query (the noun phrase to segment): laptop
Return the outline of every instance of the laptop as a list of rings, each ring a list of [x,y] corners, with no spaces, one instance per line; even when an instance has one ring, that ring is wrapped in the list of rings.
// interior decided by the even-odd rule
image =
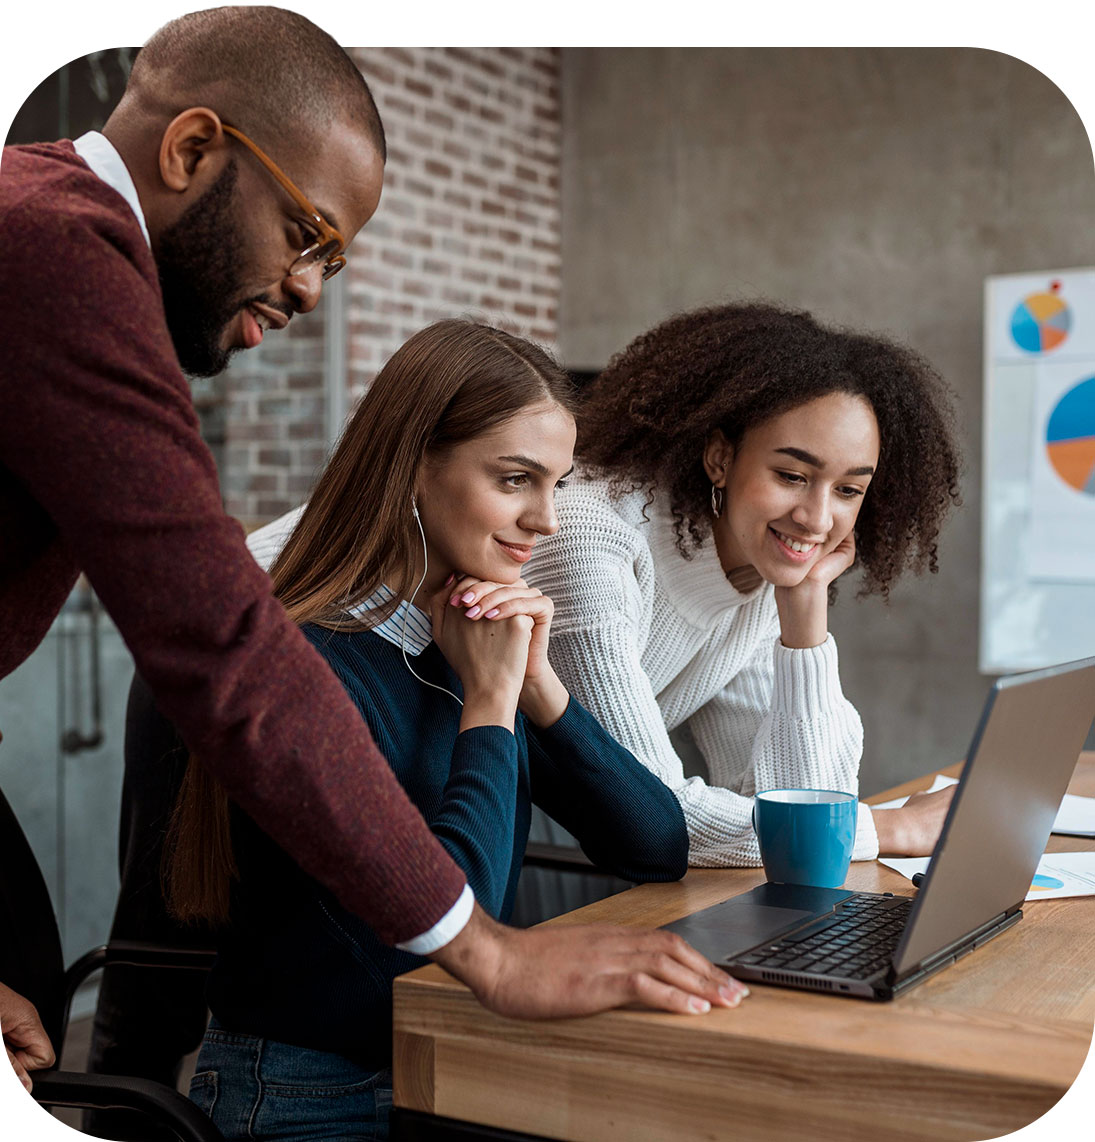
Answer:
[[[997,680],[988,695],[963,772],[919,892],[911,897],[774,883],[768,883],[665,926],[741,980],[878,1000],[892,999],[986,943],[1022,919],[1022,906],[1095,713],[1095,657]]]

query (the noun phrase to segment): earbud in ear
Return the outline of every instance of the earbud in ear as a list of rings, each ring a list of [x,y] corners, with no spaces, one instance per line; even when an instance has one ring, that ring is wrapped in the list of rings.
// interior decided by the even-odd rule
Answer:
[[[417,518],[419,516],[416,499],[413,493],[411,498],[412,508],[412,514]]]

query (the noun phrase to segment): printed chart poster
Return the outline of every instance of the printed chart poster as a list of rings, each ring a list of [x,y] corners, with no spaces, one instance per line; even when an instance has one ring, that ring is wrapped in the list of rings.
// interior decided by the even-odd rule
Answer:
[[[1045,362],[1067,359],[1090,361],[1095,373],[1095,269],[1078,269],[1035,274],[1000,275],[991,279],[990,306],[988,329],[988,360],[995,364]]]
[[[1031,274],[1007,275],[990,279],[986,319],[988,399],[1009,390],[1011,401],[1018,397],[1008,379],[1023,376],[1029,385],[1022,403],[1030,402],[1029,455],[996,457],[996,465],[1029,478],[1029,505],[1024,542],[1026,573],[1031,581],[1095,583],[1095,270],[1085,269]]]

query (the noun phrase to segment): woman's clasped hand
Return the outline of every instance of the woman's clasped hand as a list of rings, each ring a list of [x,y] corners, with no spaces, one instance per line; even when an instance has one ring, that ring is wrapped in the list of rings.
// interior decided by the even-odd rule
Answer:
[[[460,678],[465,690],[465,705],[482,698],[484,686],[488,701],[503,693],[537,725],[543,728],[560,718],[570,697],[548,661],[547,651],[554,608],[551,598],[521,579],[505,584],[454,573],[430,603],[435,640]],[[469,692],[469,683],[476,687],[474,700]]]

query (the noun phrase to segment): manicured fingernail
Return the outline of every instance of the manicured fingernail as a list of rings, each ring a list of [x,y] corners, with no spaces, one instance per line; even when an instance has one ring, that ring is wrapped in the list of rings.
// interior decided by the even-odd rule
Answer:
[[[451,585],[455,580],[455,573],[450,573],[443,586],[447,587]]]
[[[471,607],[465,612],[468,618],[475,618],[479,613],[481,609],[479,605]]]
[[[460,602],[460,597],[455,595],[450,598],[450,605],[457,606]]]
[[[496,607],[485,613],[484,617],[491,619],[497,616],[500,612],[500,608]]]
[[[474,592],[468,590],[461,598],[461,602],[465,603],[469,603],[474,601],[475,597]]]
[[[692,1011],[699,1013],[706,1013],[710,1011],[710,1003],[706,1000],[692,995],[689,1000],[689,1006]]]
[[[722,999],[732,1006],[736,1006],[745,997],[749,994],[748,989],[736,984],[719,987],[719,994]]]

